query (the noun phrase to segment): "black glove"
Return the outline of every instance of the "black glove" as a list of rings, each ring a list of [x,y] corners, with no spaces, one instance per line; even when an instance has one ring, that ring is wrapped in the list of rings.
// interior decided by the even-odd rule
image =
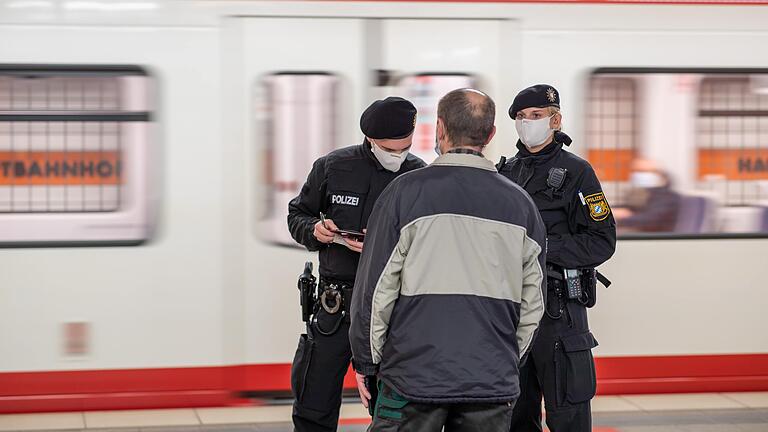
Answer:
[[[364,383],[371,396],[368,407],[369,414],[372,418],[374,415],[376,402],[378,398],[378,381],[377,376],[373,375],[369,375],[364,377]]]

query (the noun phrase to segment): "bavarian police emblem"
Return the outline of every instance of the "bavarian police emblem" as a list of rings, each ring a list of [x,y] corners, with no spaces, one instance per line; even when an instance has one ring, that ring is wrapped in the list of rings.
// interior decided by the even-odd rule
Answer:
[[[600,221],[604,220],[608,217],[610,213],[610,209],[606,199],[602,191],[585,197],[586,204],[589,206],[590,213],[590,217],[595,221]]]
[[[546,95],[548,99],[551,103],[554,103],[556,100],[556,94],[554,89],[553,88],[549,88],[546,92]]]

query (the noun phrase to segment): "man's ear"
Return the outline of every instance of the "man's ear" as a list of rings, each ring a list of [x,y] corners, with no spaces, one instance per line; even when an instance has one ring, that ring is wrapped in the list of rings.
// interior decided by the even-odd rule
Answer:
[[[496,129],[495,125],[494,125],[491,132],[488,137],[485,143],[485,145],[488,145],[495,135],[496,131]]]
[[[444,140],[445,136],[445,130],[444,125],[441,119],[438,116],[436,127],[435,134],[436,132],[436,138],[440,140]]]

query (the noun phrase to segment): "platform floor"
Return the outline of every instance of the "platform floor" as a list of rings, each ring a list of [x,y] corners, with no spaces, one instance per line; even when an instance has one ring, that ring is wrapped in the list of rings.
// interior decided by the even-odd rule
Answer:
[[[594,432],[763,432],[768,432],[768,392],[752,393],[683,394],[667,395],[603,396],[593,400]],[[291,432],[289,400],[269,405],[241,407],[127,411],[114,411],[0,415],[0,431],[115,432]],[[350,399],[343,404],[340,432],[364,432],[368,421],[366,410],[356,400]]]

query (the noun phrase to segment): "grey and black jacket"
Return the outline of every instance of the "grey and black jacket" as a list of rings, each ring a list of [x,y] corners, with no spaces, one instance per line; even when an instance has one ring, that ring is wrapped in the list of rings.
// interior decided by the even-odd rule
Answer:
[[[392,182],[379,197],[371,216],[353,293],[350,338],[356,371],[366,375],[378,374],[380,379],[410,400],[429,403],[506,402],[515,400],[519,394],[518,361],[530,346],[543,312],[545,273],[545,229],[537,208],[524,190],[496,172],[493,163],[478,155],[449,153],[441,156],[430,166],[405,174]]]

